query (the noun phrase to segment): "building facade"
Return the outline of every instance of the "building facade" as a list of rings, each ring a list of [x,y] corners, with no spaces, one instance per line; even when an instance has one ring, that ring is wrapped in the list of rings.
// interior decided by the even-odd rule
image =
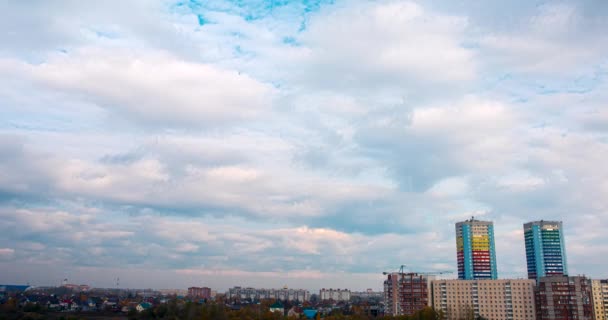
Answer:
[[[536,316],[534,299],[535,295],[534,287],[536,281],[525,279],[516,279],[510,280],[438,280],[432,281],[433,307],[437,312],[441,312],[446,320],[471,319],[479,317],[495,320],[534,320]]]
[[[351,294],[350,290],[346,289],[326,289],[324,288],[320,290],[319,297],[321,301],[332,301],[341,302],[339,301],[347,302],[351,299]]]
[[[372,289],[368,289],[365,291],[352,291],[351,294],[351,298],[356,299],[366,300],[373,299],[382,299],[384,295],[385,294],[381,291],[373,291]]]
[[[290,289],[286,288],[280,289],[265,289],[234,287],[229,289],[227,296],[229,299],[246,300],[257,301],[265,299],[273,299],[287,301],[301,301],[299,302],[309,301],[310,297],[309,291],[301,289]]]
[[[592,298],[591,281],[587,278],[583,276],[553,276],[541,277],[536,288],[536,306],[537,320],[567,320],[571,319],[584,320],[591,320],[595,319],[593,315],[593,305]]]
[[[211,298],[211,289],[207,287],[191,287],[189,288],[188,289],[188,297],[193,298],[203,299],[207,299]]]
[[[458,274],[458,279],[464,280],[489,279],[497,279],[497,269],[494,236],[493,223],[489,221],[483,221],[472,219],[456,223],[456,238],[457,252]]]
[[[387,278],[384,282],[384,292],[385,314],[394,316],[407,315],[411,315],[424,308],[432,305],[431,302],[430,278],[426,275],[416,273],[412,272],[408,273],[403,273],[399,272],[387,274]]]
[[[543,220],[526,223],[524,225],[524,231],[528,278],[538,280],[542,277],[557,275],[568,275],[566,254],[564,238],[562,226],[562,222],[558,221],[546,221]]]
[[[608,307],[608,280],[604,279],[605,280],[592,280],[592,286],[593,306],[595,318],[597,320],[608,320],[608,313],[607,315]]]

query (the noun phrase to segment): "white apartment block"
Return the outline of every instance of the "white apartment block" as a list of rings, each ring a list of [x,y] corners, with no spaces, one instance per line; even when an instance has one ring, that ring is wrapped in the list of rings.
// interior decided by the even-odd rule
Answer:
[[[506,280],[436,280],[432,282],[433,294],[433,306],[435,310],[443,312],[446,320],[455,320],[473,315],[475,317],[481,316],[488,319],[497,320],[535,320],[535,280],[525,279]]]
[[[355,291],[351,291],[351,298],[359,298],[363,300],[371,299],[375,298],[377,299],[381,299],[384,297],[384,293],[381,291],[373,291],[372,289],[368,289],[365,291],[359,291],[361,292]]]
[[[346,289],[328,289],[322,288],[319,295],[320,300],[325,301],[329,300],[338,302],[341,301],[347,302],[350,301],[351,294],[350,290]]]
[[[301,302],[308,301],[310,297],[309,291],[301,289],[290,289],[286,288],[280,289],[260,289],[248,287],[249,288],[234,287],[229,289],[227,295],[229,299],[254,300],[273,299],[286,301],[299,301]]]
[[[608,313],[607,315],[608,307],[608,280],[592,280],[592,287],[593,305],[595,317],[596,320],[608,320]]]

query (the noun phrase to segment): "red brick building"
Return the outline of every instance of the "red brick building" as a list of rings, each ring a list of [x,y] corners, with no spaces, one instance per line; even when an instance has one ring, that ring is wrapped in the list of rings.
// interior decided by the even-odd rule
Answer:
[[[384,283],[385,309],[385,314],[394,316],[405,315],[412,315],[416,312],[430,305],[431,298],[430,293],[428,276],[412,272],[408,273],[390,273]]]
[[[205,299],[209,299],[211,296],[211,289],[207,287],[191,287],[189,288],[188,289],[188,297],[193,298]]]
[[[583,276],[550,276],[540,278],[536,291],[536,304],[537,320],[594,320],[591,284],[591,280]]]

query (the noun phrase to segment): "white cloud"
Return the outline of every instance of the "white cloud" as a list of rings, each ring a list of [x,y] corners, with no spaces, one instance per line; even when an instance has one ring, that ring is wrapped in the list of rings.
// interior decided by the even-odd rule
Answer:
[[[85,48],[72,53],[52,55],[45,63],[37,65],[25,65],[13,60],[5,60],[0,63],[3,70],[23,73],[49,87],[70,92],[93,102],[123,117],[130,119],[143,126],[157,126],[168,128],[185,126],[190,127],[205,127],[240,120],[252,119],[269,110],[272,106],[274,91],[272,87],[236,71],[219,68],[213,65],[185,61],[168,53],[160,52],[99,49],[95,48]]]
[[[74,1],[50,5],[0,4],[5,17],[0,62],[0,119],[0,154],[0,248],[0,256],[11,256],[0,264],[0,280],[28,279],[14,269],[38,279],[64,278],[64,272],[109,279],[124,271],[133,286],[191,285],[199,280],[224,289],[230,285],[283,286],[381,286],[381,271],[395,270],[406,256],[412,269],[455,269],[453,222],[474,216],[495,221],[500,275],[525,272],[521,224],[527,219],[561,219],[565,223],[573,270],[600,275],[603,271],[600,257],[585,258],[590,251],[607,252],[601,225],[607,219],[608,173],[606,166],[605,68],[598,65],[606,55],[604,15],[590,15],[580,5],[549,4],[535,8],[530,4],[481,4],[477,1],[460,1],[465,11],[455,15],[452,4],[385,1],[326,5],[319,12],[296,12],[299,7],[290,5],[252,22],[234,12],[201,12],[211,23],[199,27],[192,10],[144,1],[130,2],[127,9],[115,12],[116,1],[90,4]],[[519,12],[513,19],[478,18],[490,7],[497,12]],[[294,21],[280,19],[287,10]]]
[[[470,188],[469,183],[466,178],[458,177],[451,177],[444,179],[436,184],[430,189],[427,192],[432,195],[437,197],[456,196],[464,196],[468,193]]]
[[[507,72],[514,71],[543,75],[550,74],[566,75],[574,72],[578,74],[582,71],[588,71],[594,67],[593,63],[601,63],[603,59],[603,52],[607,49],[606,42],[606,35],[601,33],[602,29],[606,27],[604,19],[581,14],[581,8],[573,4],[546,4],[536,8],[537,12],[522,24],[521,28],[516,28],[517,32],[488,34],[480,39],[481,46],[489,55],[488,62],[496,61],[499,67]]]
[[[417,108],[413,110],[411,129],[414,131],[429,135],[433,134],[445,136],[450,139],[465,139],[469,141],[479,138],[480,133],[486,133],[500,134],[512,128],[516,123],[517,117],[513,110],[504,104],[498,101],[489,100],[473,96],[466,96],[459,101],[435,106]]]
[[[15,250],[11,248],[0,248],[0,260],[10,259],[14,256]]]
[[[199,248],[199,246],[192,243],[182,243],[175,248],[175,251],[182,253],[189,252],[196,252]]]
[[[516,174],[508,176],[502,177],[496,182],[498,186],[507,188],[512,190],[521,192],[537,188],[542,187],[545,183],[544,179],[526,174]]]
[[[309,66],[301,72],[296,72],[313,87],[343,89],[347,90],[365,88],[366,91],[372,89],[397,88],[401,95],[417,95],[419,91],[428,90],[426,84],[437,84],[472,80],[477,75],[473,52],[461,45],[464,31],[467,26],[467,19],[434,13],[413,2],[389,2],[387,3],[369,3],[345,8],[338,5],[327,13],[318,14],[311,19],[308,28],[299,38],[303,44],[306,55],[302,62]],[[347,41],[337,41],[337,39],[350,39]]]

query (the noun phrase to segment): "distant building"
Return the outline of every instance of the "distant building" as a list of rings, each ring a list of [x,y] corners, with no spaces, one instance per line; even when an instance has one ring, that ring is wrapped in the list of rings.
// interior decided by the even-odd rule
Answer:
[[[354,298],[358,298],[362,300],[377,299],[382,299],[384,294],[382,291],[373,291],[372,289],[368,289],[365,291],[359,291],[361,292],[356,291],[352,291],[351,294],[351,299]]]
[[[469,220],[456,223],[457,265],[458,263],[458,279],[466,280],[481,279],[497,279],[497,268],[493,226],[493,222],[476,220],[473,217]]]
[[[188,292],[187,290],[179,289],[159,289],[158,292],[163,295],[168,295],[185,296],[189,293]]]
[[[249,288],[234,287],[229,289],[227,296],[229,299],[233,299],[258,301],[264,299],[273,299],[287,301],[298,301],[300,302],[309,301],[310,297],[309,291],[301,289],[290,289],[286,288],[280,289],[259,289],[248,287]]]
[[[61,286],[64,288],[79,292],[85,292],[90,290],[90,287],[87,285],[82,284],[80,285],[65,283]]]
[[[526,223],[524,225],[524,233],[525,241],[528,278],[538,280],[542,277],[556,275],[568,275],[567,263],[562,223],[559,221],[546,221],[542,220]]]
[[[189,288],[188,289],[188,297],[192,298],[203,299],[207,299],[211,298],[211,289],[207,287],[191,287]]]
[[[536,290],[536,306],[537,320],[560,320],[565,319],[594,320],[591,283],[589,279],[583,276],[548,276],[540,278]]]
[[[488,280],[432,280],[433,296],[433,307],[437,312],[441,311],[444,315],[446,320],[455,320],[463,318],[483,317],[487,319],[498,320],[534,320],[536,316],[535,312],[534,293],[535,281],[526,279],[502,280]]]
[[[608,280],[592,280],[592,292],[595,320],[608,320]]]
[[[0,285],[0,293],[11,293],[16,292],[18,293],[26,291],[26,290],[31,287],[28,285]]]
[[[427,275],[420,274],[411,272],[407,273],[395,272],[387,275],[387,279],[384,282],[384,292],[385,314],[394,316],[407,315],[411,315],[420,310],[431,305],[431,293],[429,279]]]
[[[350,290],[346,289],[327,289],[323,288],[322,290],[321,288],[319,295],[319,299],[322,301],[334,301],[338,302],[342,301],[346,302],[350,300],[351,296],[351,294]]]

